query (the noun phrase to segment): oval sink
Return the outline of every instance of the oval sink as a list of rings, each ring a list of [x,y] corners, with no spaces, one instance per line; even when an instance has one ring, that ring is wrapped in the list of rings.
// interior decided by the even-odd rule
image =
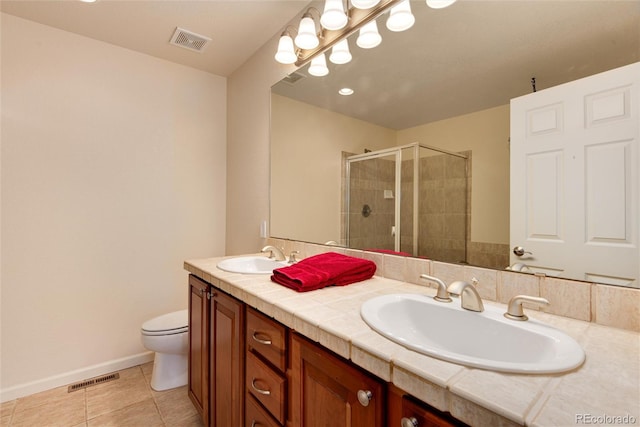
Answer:
[[[441,303],[428,296],[415,294],[393,294],[372,298],[361,305],[361,317],[372,329],[389,339],[412,350],[440,359],[473,367],[503,372],[522,373],[556,373],[571,370],[581,365],[585,358],[584,351],[576,341],[561,331],[543,323],[532,320],[521,322],[506,319],[501,309],[485,305],[485,311],[480,313],[462,309],[457,298],[451,303]]]
[[[229,272],[247,274],[271,274],[274,269],[287,266],[286,261],[278,261],[262,256],[245,256],[241,257],[231,258],[220,261],[216,266],[220,269]]]

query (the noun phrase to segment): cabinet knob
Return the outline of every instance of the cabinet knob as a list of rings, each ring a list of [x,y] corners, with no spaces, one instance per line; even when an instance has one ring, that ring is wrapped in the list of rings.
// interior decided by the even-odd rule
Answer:
[[[401,427],[418,427],[418,420],[414,417],[407,418],[405,417],[401,419]]]
[[[254,378],[251,383],[253,390],[260,394],[265,395],[270,395],[271,393],[271,391],[267,389],[262,389],[256,386],[257,379]]]
[[[360,404],[365,407],[369,405],[370,402],[373,397],[371,391],[365,390],[359,390],[357,393],[357,398]]]

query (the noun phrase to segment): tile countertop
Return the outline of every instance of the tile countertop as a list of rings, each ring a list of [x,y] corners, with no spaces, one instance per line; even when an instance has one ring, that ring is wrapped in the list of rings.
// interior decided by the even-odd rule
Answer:
[[[455,417],[473,426],[508,426],[515,425],[538,426],[613,425],[640,425],[640,334],[530,310],[526,311],[530,317],[554,326],[576,339],[586,352],[586,361],[579,369],[563,374],[530,375],[502,373],[466,367],[426,356],[404,348],[373,331],[361,318],[359,312],[362,303],[375,296],[393,293],[414,293],[434,295],[435,289],[375,276],[371,279],[342,287],[330,287],[302,294],[272,282],[269,275],[251,275],[228,273],[215,267],[222,257],[184,261],[186,270],[320,344],[438,409],[449,412]],[[485,301],[485,303],[506,309],[506,305]]]

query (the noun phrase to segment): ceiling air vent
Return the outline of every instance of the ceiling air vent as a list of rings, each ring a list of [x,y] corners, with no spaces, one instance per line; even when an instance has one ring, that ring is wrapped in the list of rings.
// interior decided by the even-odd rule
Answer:
[[[303,74],[297,72],[293,72],[281,80],[289,85],[293,85],[300,80],[305,78],[306,76]]]
[[[177,27],[169,43],[187,49],[198,52],[203,52],[206,46],[211,40],[211,39],[205,36],[200,35],[181,28]]]

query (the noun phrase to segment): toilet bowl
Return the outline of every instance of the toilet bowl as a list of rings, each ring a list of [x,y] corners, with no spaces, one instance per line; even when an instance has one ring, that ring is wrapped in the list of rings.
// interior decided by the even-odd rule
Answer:
[[[157,391],[166,390],[186,385],[188,380],[188,310],[185,309],[156,317],[143,323],[141,330],[141,339],[145,348],[155,352],[154,362],[151,381],[151,387]]]

